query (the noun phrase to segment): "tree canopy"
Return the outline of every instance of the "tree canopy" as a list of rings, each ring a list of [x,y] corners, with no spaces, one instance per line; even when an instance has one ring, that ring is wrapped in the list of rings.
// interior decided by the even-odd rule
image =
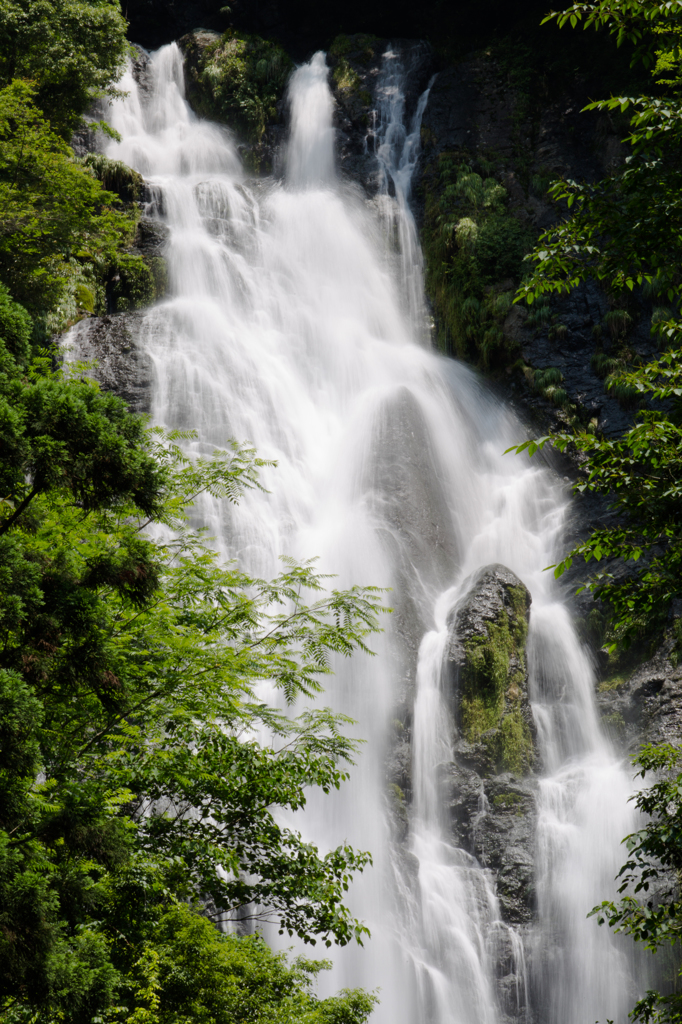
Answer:
[[[554,569],[558,577],[578,558],[598,564],[587,585],[609,610],[612,647],[627,645],[643,631],[666,624],[674,599],[682,596],[682,420],[679,401],[682,396],[682,215],[679,153],[682,136],[681,69],[682,3],[633,0],[602,0],[596,3],[580,3],[552,16],[564,25],[605,28],[619,41],[634,44],[634,60],[641,60],[652,72],[652,95],[617,96],[590,104],[589,109],[630,112],[629,154],[622,168],[605,180],[594,183],[556,181],[550,190],[567,215],[545,233],[531,257],[532,269],[517,295],[531,303],[544,293],[566,293],[591,277],[600,281],[612,303],[614,317],[627,314],[628,297],[637,294],[652,306],[651,331],[660,344],[659,356],[647,363],[636,359],[617,368],[606,383],[612,387],[625,386],[643,401],[632,427],[617,438],[583,432],[553,434],[515,447],[531,454],[550,443],[563,451],[573,444],[583,456],[582,475],[574,489],[608,496],[615,516],[611,524],[596,531],[567,554]],[[678,944],[682,933],[682,910],[677,886],[682,859],[680,750],[668,744],[644,747],[634,760],[639,775],[652,781],[632,799],[646,816],[644,828],[624,839],[629,857],[619,873],[621,900],[605,902],[592,910],[599,922],[630,935],[652,953]],[[672,980],[672,993],[651,990],[635,1004],[630,1018],[645,1024],[678,1022],[682,1016],[682,999]],[[679,954],[674,955],[674,976],[680,977]]]
[[[22,80],[16,80],[0,91],[0,275],[15,297],[35,313],[58,307],[68,281],[105,273],[119,246],[131,243],[136,215],[121,208],[117,195],[104,189],[90,166],[76,161],[70,148],[58,135],[37,104],[36,85]]]
[[[370,856],[344,845],[324,855],[278,821],[275,808],[302,808],[309,786],[327,791],[341,784],[356,747],[342,732],[348,720],[316,705],[291,716],[291,703],[318,693],[332,657],[366,649],[367,635],[376,629],[381,596],[371,589],[330,592],[312,564],[287,563],[275,580],[257,580],[219,559],[209,541],[188,526],[188,513],[201,491],[235,502],[245,488],[258,486],[256,454],[237,445],[194,462],[183,456],[177,437],[147,430],[119,399],[102,393],[77,367],[55,373],[46,359],[25,364],[2,345],[0,385],[2,511],[0,517],[0,999],[44,1016],[83,1022],[115,1005],[136,1008],[134,979],[149,969],[149,990],[163,1002],[171,952],[155,936],[179,926],[202,930],[196,914],[218,922],[272,920],[309,943],[360,940],[365,931],[342,902],[352,874],[366,865]],[[282,691],[283,711],[262,702],[253,690],[260,680]],[[372,1002],[353,995],[347,1020],[362,1020]]]
[[[619,96],[589,104],[589,109],[630,111],[629,155],[621,169],[599,183],[555,182],[549,191],[569,214],[544,234],[530,258],[533,267],[517,295],[531,303],[544,293],[564,293],[593,277],[607,290],[615,315],[626,316],[629,297],[635,292],[653,305],[651,330],[661,343],[660,357],[647,364],[637,359],[611,373],[607,387],[625,387],[642,402],[634,426],[620,437],[603,437],[585,432],[556,434],[517,447],[532,453],[549,442],[564,451],[571,444],[585,454],[584,473],[575,490],[609,495],[616,520],[576,546],[554,570],[560,576],[575,558],[607,564],[593,573],[588,586],[605,602],[611,615],[613,639],[628,645],[641,629],[665,619],[674,598],[682,595],[682,546],[681,519],[682,433],[676,404],[682,393],[680,362],[682,323],[680,311],[682,216],[679,149],[682,138],[682,107],[680,103],[680,34],[682,30],[682,4],[676,3],[648,4],[627,0],[575,5],[556,17],[563,24],[606,27],[621,42],[627,40],[636,45],[634,60],[644,60],[652,71],[652,96]],[[613,559],[625,560],[626,571],[612,571]]]
[[[57,132],[67,138],[81,122],[81,118],[95,97],[111,92],[124,67],[127,54],[126,25],[117,0],[3,0],[0,4],[0,86],[6,87],[14,80],[32,81],[36,87],[36,102]]]

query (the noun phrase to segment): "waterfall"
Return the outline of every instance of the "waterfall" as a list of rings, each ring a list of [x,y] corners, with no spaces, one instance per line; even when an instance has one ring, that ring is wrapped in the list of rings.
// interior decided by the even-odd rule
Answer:
[[[357,719],[356,733],[367,741],[351,779],[337,795],[313,797],[295,825],[325,851],[345,839],[374,853],[375,867],[357,880],[348,896],[353,910],[373,931],[365,947],[336,950],[327,990],[359,985],[381,992],[376,1024],[496,1024],[512,1018],[562,1024],[624,1019],[633,998],[630,951],[585,916],[595,903],[614,894],[613,877],[623,855],[618,841],[633,827],[630,773],[602,736],[594,704],[592,669],[545,567],[560,554],[568,495],[547,469],[502,452],[523,434],[520,425],[467,367],[434,354],[427,342],[420,248],[408,201],[427,91],[408,120],[403,89],[409,64],[396,48],[385,54],[372,139],[382,186],[378,202],[368,205],[341,187],[334,168],[333,103],[322,53],[294,73],[290,85],[291,128],[284,181],[247,179],[229,130],[196,118],[185,103],[181,54],[174,43],[152,55],[151,80],[143,94],[129,73],[108,117],[122,138],[106,150],[143,173],[155,198],[148,211],[168,225],[169,297],[144,313],[138,340],[154,363],[153,421],[199,432],[189,447],[202,452],[233,437],[250,442],[278,467],[262,474],[269,493],[250,492],[235,509],[206,498],[196,512],[224,553],[258,576],[277,572],[279,554],[319,558],[323,569],[337,574],[339,585],[372,583],[390,587],[394,614],[376,645],[377,656],[340,664],[324,700]],[[503,922],[490,871],[454,843],[440,784],[443,767],[453,760],[453,734],[443,672],[448,616],[463,596],[472,571],[500,561],[516,573],[533,594],[529,655],[532,695],[544,772],[538,784],[537,922],[523,931]],[[384,767],[398,709],[412,725],[412,799],[408,837],[400,845],[393,836]],[[70,343],[87,358],[86,320],[71,333]],[[479,816],[490,813],[482,794]],[[509,999],[499,995],[502,973]]]

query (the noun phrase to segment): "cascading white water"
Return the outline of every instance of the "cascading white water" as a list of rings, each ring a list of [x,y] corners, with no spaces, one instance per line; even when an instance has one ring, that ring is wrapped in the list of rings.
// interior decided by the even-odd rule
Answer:
[[[389,50],[384,54],[382,71],[377,84],[375,122],[373,133],[374,150],[379,166],[380,210],[384,223],[388,243],[396,249],[398,256],[398,271],[404,308],[416,338],[423,335],[426,319],[422,271],[423,261],[416,228],[409,206],[413,175],[419,158],[421,121],[428,99],[432,81],[420,97],[410,122],[406,123],[404,85],[412,63],[417,62],[423,51],[418,44],[408,56],[407,67],[399,50]],[[392,190],[394,202],[389,194]]]
[[[373,931],[366,948],[339,950],[328,988],[356,985],[382,989],[378,1023],[493,1024],[510,1012],[552,1024],[591,1024],[596,1018],[622,1020],[629,1001],[627,952],[585,916],[594,903],[612,893],[620,840],[633,824],[626,800],[632,780],[602,737],[594,708],[592,673],[544,568],[559,551],[566,495],[546,470],[500,453],[522,435],[520,427],[467,368],[434,355],[425,344],[421,256],[408,202],[425,93],[406,132],[402,71],[397,53],[389,51],[380,83],[376,155],[384,181],[380,217],[340,188],[334,172],[332,102],[322,53],[294,73],[290,86],[291,126],[285,183],[246,181],[229,132],[194,117],[184,100],[181,55],[174,44],[154,54],[150,87],[143,96],[130,74],[121,84],[128,97],[113,104],[109,120],[123,137],[107,151],[138,169],[152,185],[168,228],[169,298],[145,313],[140,339],[154,362],[153,420],[171,426],[196,428],[198,451],[233,437],[249,440],[279,467],[265,477],[270,493],[251,493],[230,512],[208,499],[198,512],[226,553],[257,574],[274,573],[279,553],[320,557],[323,569],[338,573],[340,583],[392,585],[395,616],[378,645],[379,658],[339,666],[328,700],[358,720],[357,733],[369,741],[349,784],[332,797],[313,798],[297,826],[325,849],[344,839],[375,854],[375,869],[358,880],[350,895],[353,910]],[[538,925],[524,938],[502,922],[489,875],[469,854],[454,847],[439,795],[439,767],[452,759],[452,733],[442,675],[447,617],[473,571],[496,560],[508,565],[533,594],[530,647],[531,683],[546,776],[540,781],[537,865]],[[413,699],[413,808],[408,869],[392,853],[382,765],[394,706]],[[515,988],[516,1012],[500,1008],[494,978],[502,947]],[[87,323],[73,330],[70,342],[87,357]],[[392,254],[385,252],[386,225],[390,221]]]

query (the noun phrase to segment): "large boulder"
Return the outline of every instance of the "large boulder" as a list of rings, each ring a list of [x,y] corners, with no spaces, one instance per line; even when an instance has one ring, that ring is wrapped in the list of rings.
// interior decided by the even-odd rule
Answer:
[[[104,390],[112,392],[125,400],[132,413],[149,413],[151,409],[151,393],[153,378],[153,367],[152,360],[138,341],[144,314],[136,311],[89,318],[80,321],[62,340],[67,350],[67,358],[96,363],[89,372]]]
[[[525,653],[531,600],[529,591],[513,572],[499,563],[482,568],[472,579],[465,597],[453,610],[449,618],[450,640],[447,657],[450,668],[451,697],[460,739],[469,747],[482,747],[478,754],[496,772],[508,771],[521,775],[530,770],[535,760],[533,719],[528,692],[528,678]]]
[[[535,731],[529,699],[526,648],[531,598],[523,582],[507,567],[497,564],[485,566],[471,577],[466,594],[450,614],[448,653],[450,701],[457,730],[454,761],[443,770],[454,842],[471,852],[493,874],[503,920],[513,925],[527,924],[532,920],[535,906],[534,855],[536,821],[535,780],[530,773],[535,761]]]
[[[178,40],[184,59],[184,72],[187,100],[200,116],[226,124],[236,135],[242,160],[247,171],[255,175],[272,172],[278,150],[283,140],[285,128],[285,96],[287,83],[295,64],[279,44],[255,35],[244,35],[230,28],[222,35],[203,29],[197,29]]]

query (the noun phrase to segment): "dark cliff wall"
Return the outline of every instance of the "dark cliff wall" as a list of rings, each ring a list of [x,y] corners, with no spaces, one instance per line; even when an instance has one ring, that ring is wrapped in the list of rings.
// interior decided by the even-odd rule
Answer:
[[[233,0],[228,4],[221,0],[123,0],[122,9],[130,24],[130,38],[146,47],[155,47],[178,37],[199,26],[222,31],[230,24],[241,30],[277,39],[298,59],[302,59],[313,50],[327,47],[338,33],[368,32],[378,36],[436,39],[461,52],[489,41],[494,33],[505,34],[516,26],[537,25],[548,7],[545,0],[526,0],[511,4],[505,0],[438,0],[417,4],[409,0],[350,0],[332,3],[321,3],[317,0]]]

